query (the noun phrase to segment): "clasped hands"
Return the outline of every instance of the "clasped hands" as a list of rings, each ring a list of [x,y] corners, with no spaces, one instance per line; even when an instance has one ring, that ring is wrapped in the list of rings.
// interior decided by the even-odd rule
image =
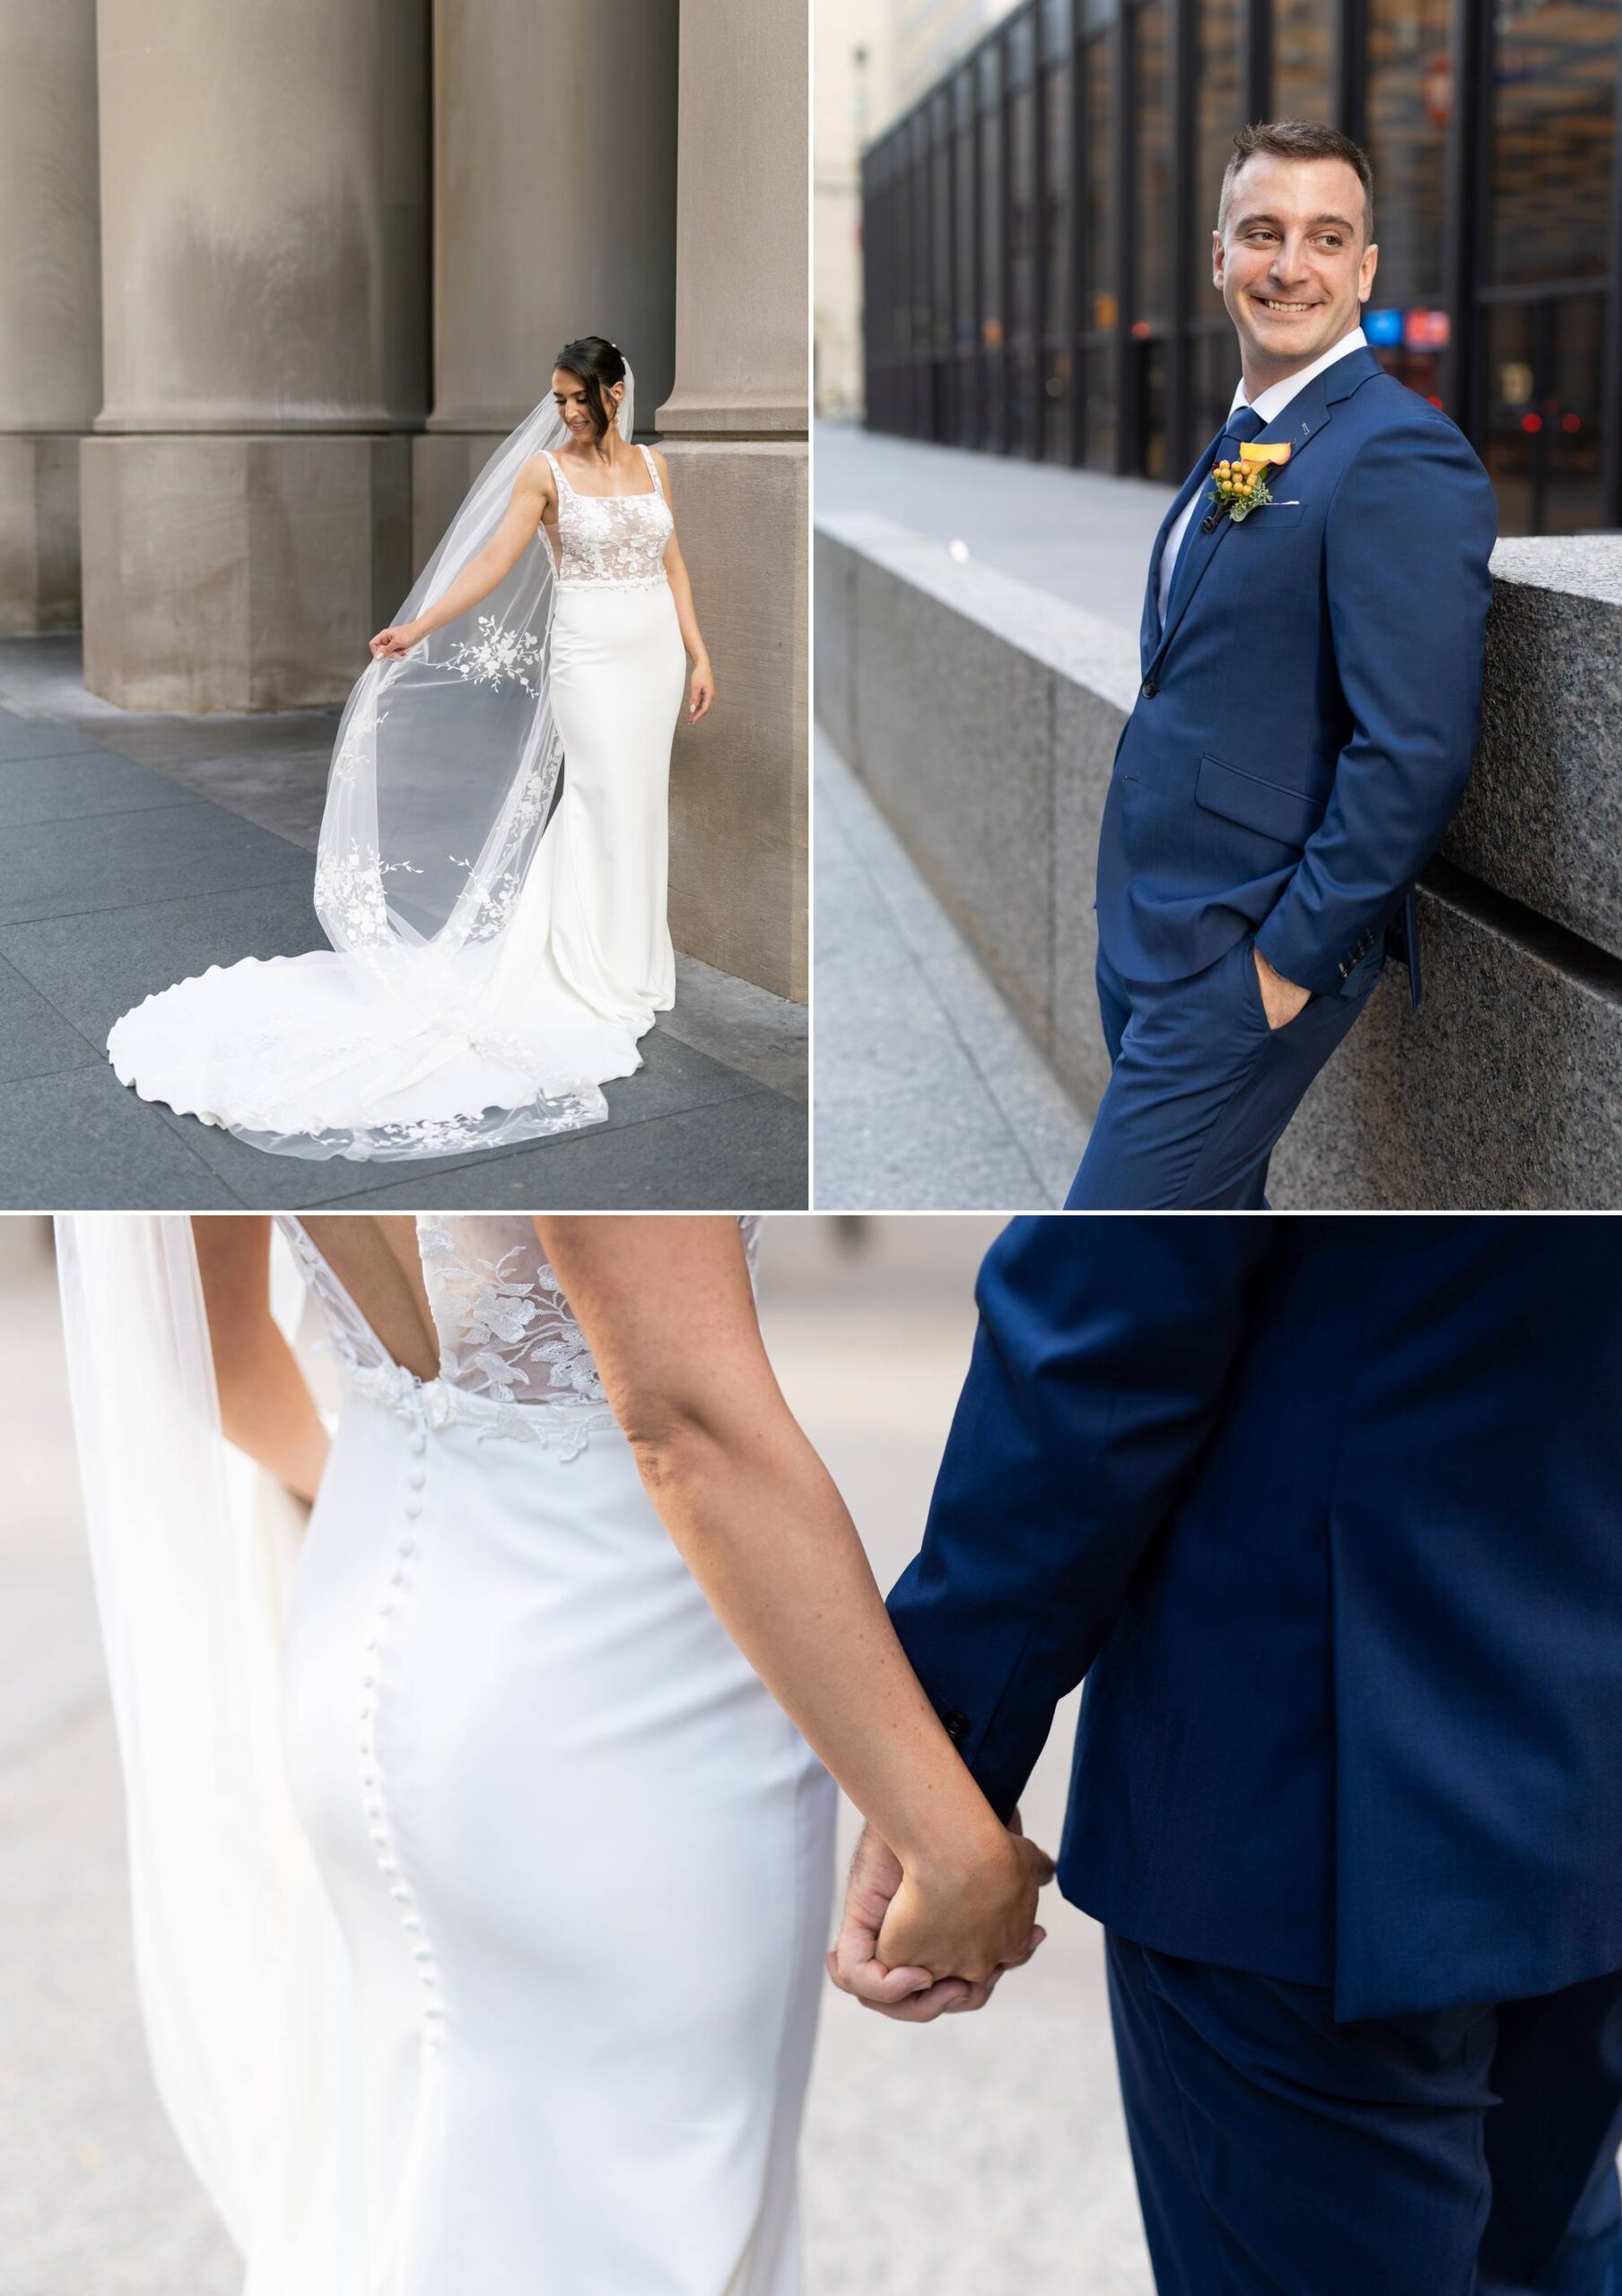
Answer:
[[[1005,1971],[1028,1961],[1047,1934],[1034,1920],[1040,1890],[1053,1877],[1053,1860],[1022,1834],[1017,1812],[1010,1827],[951,1857],[909,1866],[870,1829],[865,1829],[853,1860],[841,1927],[826,1964],[833,1982],[867,2006],[902,2022],[924,2023],[941,2014],[982,2008]]]

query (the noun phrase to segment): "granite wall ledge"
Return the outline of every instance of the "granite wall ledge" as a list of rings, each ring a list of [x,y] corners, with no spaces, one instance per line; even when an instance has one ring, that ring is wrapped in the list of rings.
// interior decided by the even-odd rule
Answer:
[[[1468,798],[1421,887],[1426,996],[1416,1015],[1392,968],[1348,1043],[1312,1090],[1273,1161],[1270,1196],[1279,1206],[1335,1208],[1606,1208],[1622,1205],[1622,535],[1505,541],[1496,550],[1481,743]],[[1136,643],[1126,632],[870,514],[819,520],[815,537],[816,713],[840,753],[862,778],[1034,1041],[1086,1114],[1095,1109],[1108,1074],[1093,991],[1092,860],[1113,752],[1139,681]]]

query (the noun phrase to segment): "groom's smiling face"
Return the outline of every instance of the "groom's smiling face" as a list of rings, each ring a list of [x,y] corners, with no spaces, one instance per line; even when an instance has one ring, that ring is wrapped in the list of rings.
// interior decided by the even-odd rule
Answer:
[[[1355,170],[1339,159],[1291,159],[1262,152],[1253,154],[1232,178],[1225,214],[1213,238],[1213,276],[1240,337],[1247,387],[1251,393],[1313,361],[1359,323],[1362,305],[1372,289],[1378,248],[1367,239],[1362,185]]]

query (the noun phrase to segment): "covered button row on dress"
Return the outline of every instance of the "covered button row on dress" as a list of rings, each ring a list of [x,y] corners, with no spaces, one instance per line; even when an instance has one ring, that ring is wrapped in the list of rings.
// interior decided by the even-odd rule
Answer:
[[[426,1474],[426,1430],[424,1415],[417,1413],[407,1439],[409,1461],[403,1512],[406,1526],[397,1544],[386,1587],[371,1618],[364,1640],[359,1706],[359,1749],[362,1809],[376,1863],[409,1939],[422,2003],[423,2048],[432,2053],[441,2046],[445,2012],[439,1996],[439,1974],[432,1947],[426,1939],[414,1892],[402,1873],[385,1803],[376,1757],[375,1726],[379,1668],[390,1622],[413,1587],[412,1566],[419,1546],[415,1526],[423,1514]]]

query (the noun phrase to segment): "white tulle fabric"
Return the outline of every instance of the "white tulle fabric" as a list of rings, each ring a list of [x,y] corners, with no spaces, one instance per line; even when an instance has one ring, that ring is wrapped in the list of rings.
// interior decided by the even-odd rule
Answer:
[[[607,1112],[600,1085],[639,1066],[638,1039],[674,999],[674,964],[666,922],[668,753],[683,697],[686,657],[662,559],[674,523],[645,448],[646,491],[606,499],[575,493],[553,451],[568,435],[549,399],[497,449],[397,618],[410,621],[442,595],[496,532],[523,466],[539,453],[560,473],[558,539],[544,530],[486,600],[398,658],[373,660],[357,682],[339,724],[318,854],[314,905],[331,950],[213,968],[146,999],[114,1024],[108,1052],[119,1079],[144,1097],[224,1126],[263,1150],[308,1158],[407,1159],[506,1144],[600,1122]],[[629,375],[618,423],[629,439],[634,417]]]
[[[246,2254],[249,2296],[525,2296],[546,2287],[592,2296],[789,2296],[798,2289],[794,2161],[830,1904],[832,1786],[719,1626],[650,1509],[579,1329],[525,1219],[421,1221],[422,1265],[440,1342],[439,1376],[421,1381],[392,1361],[301,1222],[279,1223],[318,1311],[340,1399],[331,1459],[297,1560],[221,1439],[188,1223],[137,1218],[62,1222],[64,1289],[87,1505],[128,1796],[138,1970],[161,2091],[189,2154]]]

